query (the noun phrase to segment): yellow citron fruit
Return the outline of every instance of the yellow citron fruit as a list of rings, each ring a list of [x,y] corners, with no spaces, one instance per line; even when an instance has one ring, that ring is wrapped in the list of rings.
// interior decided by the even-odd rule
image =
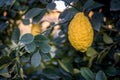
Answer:
[[[90,47],[93,41],[93,38],[94,34],[92,26],[89,20],[84,14],[83,12],[78,12],[80,13],[77,13],[71,21],[69,25],[68,32],[68,38],[71,44],[75,49],[81,51],[79,52],[83,52],[87,51],[87,48]]]
[[[32,24],[31,30],[31,34],[34,36],[39,35],[41,32],[40,24]]]

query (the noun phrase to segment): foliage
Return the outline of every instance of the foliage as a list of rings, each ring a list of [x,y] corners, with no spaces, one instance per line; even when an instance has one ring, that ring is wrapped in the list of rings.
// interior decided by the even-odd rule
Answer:
[[[56,5],[52,2],[55,0],[1,0],[0,3],[0,79],[3,80],[9,80],[13,79],[17,80],[21,79],[30,80],[119,80],[120,78],[120,65],[119,67],[120,61],[120,4],[119,6],[120,0],[94,0],[96,1],[90,0],[64,0],[66,7],[72,7],[67,9],[59,15],[59,23],[57,24],[51,22],[49,28],[47,28],[47,30],[36,36],[34,36],[30,33],[27,33],[21,36],[20,34],[20,30],[18,27],[17,21],[22,20],[25,25],[31,24],[29,19],[33,19],[33,24],[41,24],[40,20],[43,18],[44,14],[54,9]],[[81,12],[81,11],[85,13],[85,14],[90,20],[92,24],[94,31],[94,41],[92,45],[87,51],[83,53],[75,50],[71,45],[68,40],[68,34],[67,36],[69,22],[70,22],[73,17],[77,12]],[[55,25],[60,25],[60,31],[57,37],[52,36],[51,34],[54,29]],[[95,13],[91,16],[90,17],[90,12]],[[22,18],[23,15],[25,15],[25,19]],[[73,1],[74,5],[70,4]]]

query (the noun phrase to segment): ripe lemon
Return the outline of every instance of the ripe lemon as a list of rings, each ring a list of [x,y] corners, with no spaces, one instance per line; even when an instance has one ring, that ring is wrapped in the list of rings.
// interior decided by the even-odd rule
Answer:
[[[81,52],[85,52],[86,51],[88,47],[90,47],[93,41],[93,38],[94,34],[93,29],[89,20],[84,14],[83,12],[78,12],[80,13],[77,13],[71,21],[69,25],[68,32],[68,38],[71,44],[75,49],[80,51]]]
[[[32,24],[31,30],[31,34],[34,36],[39,35],[41,32],[40,24]]]

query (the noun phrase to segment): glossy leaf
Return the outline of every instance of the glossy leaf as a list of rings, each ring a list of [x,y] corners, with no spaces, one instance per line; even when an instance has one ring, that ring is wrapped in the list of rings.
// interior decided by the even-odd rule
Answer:
[[[29,44],[29,43],[33,42],[34,38],[34,36],[32,34],[28,33],[26,34],[25,34],[21,37],[20,42],[25,44]]]
[[[87,0],[87,1],[82,8],[83,11],[90,11],[90,10],[98,8],[104,6],[104,5],[94,1],[95,0]]]
[[[28,19],[32,18],[38,15],[38,13],[39,15],[42,10],[43,9],[38,8],[33,8],[31,9],[25,14],[25,18]]]
[[[20,75],[23,80],[24,77],[24,73],[23,68],[20,68]]]
[[[115,63],[118,63],[120,60],[120,53],[114,53],[114,57]]]
[[[94,3],[94,4],[89,7],[88,7],[87,11],[89,11],[93,9],[99,8],[104,6],[105,5],[95,2]]]
[[[42,35],[38,35],[36,36],[34,41],[37,46],[37,48],[38,46],[43,53],[48,53],[49,52],[51,48],[48,42],[49,42],[48,38]]]
[[[37,52],[33,54],[31,58],[31,63],[34,67],[38,67],[40,65],[41,61],[41,56],[39,52]]]
[[[12,76],[8,73],[8,69],[6,68],[2,68],[4,69],[0,69],[0,76],[7,78],[10,78]]]
[[[74,74],[79,74],[80,72],[80,70],[76,68],[72,71],[74,71]]]
[[[3,73],[1,74],[0,72],[0,76],[7,78],[10,78],[12,76],[8,73]]]
[[[94,4],[94,1],[92,0],[87,0],[87,1],[82,8],[83,12],[84,11],[89,7]]]
[[[48,3],[46,7],[48,10],[54,10],[56,6],[56,4],[54,3]]]
[[[63,69],[67,72],[70,72],[68,68],[66,67],[64,63],[62,63],[59,59],[58,62]]]
[[[113,67],[109,67],[106,71],[107,75],[112,76],[116,76],[117,74],[117,69]]]
[[[44,9],[39,13],[41,14],[39,14],[33,18],[33,22],[34,24],[39,23],[47,11],[48,10]]]
[[[63,23],[67,22],[73,18],[76,13],[77,12],[73,12],[73,13],[68,10],[66,10],[62,13],[61,13],[59,17],[60,21],[58,22]]]
[[[87,56],[92,57],[96,55],[97,53],[97,52],[94,48],[90,47],[89,47],[86,53]]]
[[[111,37],[109,37],[105,32],[103,35],[103,40],[106,44],[110,44],[114,42],[113,41]]]
[[[44,53],[48,53],[49,52],[51,48],[49,44],[47,43],[40,43],[39,45],[41,46],[39,46],[41,51]]]
[[[27,52],[31,53],[35,51],[36,47],[35,43],[33,42],[29,44],[27,44],[26,43],[25,48]]]
[[[88,68],[84,67],[83,66],[80,70],[81,75],[87,80],[95,80],[95,76],[93,72]]]
[[[16,43],[20,42],[19,41],[20,35],[20,31],[18,27],[16,27],[13,32],[12,35],[12,40]]]
[[[30,57],[28,56],[22,56],[20,60],[22,62],[29,62],[30,61]]]
[[[45,68],[47,69],[44,69],[42,74],[48,78],[54,80],[59,80],[60,78],[58,70],[50,68]]]
[[[99,31],[100,31],[100,29],[103,23],[103,15],[99,13],[96,12],[96,14],[95,12],[91,19],[91,22],[94,30]]]
[[[36,43],[39,42],[37,43],[42,42],[48,43],[49,42],[48,38],[43,35],[39,35],[35,36],[35,41]]]
[[[30,20],[28,19],[23,19],[22,21],[24,25],[29,25],[30,24]]]
[[[107,78],[104,72],[103,71],[99,71],[96,75],[96,79],[94,80],[107,80]]]
[[[108,79],[119,80],[120,71],[119,69],[120,57],[119,53],[120,53],[120,26],[120,21],[119,16],[120,18],[119,0],[62,0],[64,7],[68,8],[61,12],[57,11],[57,7],[61,8],[62,4],[57,6],[54,3],[54,1],[58,1],[58,5],[60,0],[0,0],[0,80],[5,80],[9,79],[18,80],[45,80],[101,80]],[[68,30],[69,24],[76,13],[81,12],[81,11],[85,13],[86,17],[89,16],[89,12],[92,12],[92,14],[89,18],[94,29],[94,39],[92,47],[88,48],[87,53],[82,53],[74,49],[69,42],[68,37]],[[27,32],[26,28],[18,27],[22,20],[25,25],[32,24],[40,24],[42,33],[33,37],[30,33],[26,33],[30,36],[21,35],[23,31],[21,29]],[[43,30],[44,26],[42,23],[47,20],[51,22],[49,26],[45,32]],[[112,39],[112,42],[103,39],[104,33]],[[30,24],[30,20],[33,22]],[[109,44],[107,43],[105,42],[109,42]],[[64,3],[65,2],[65,6]]]
[[[42,60],[45,62],[46,62],[51,60],[51,58],[49,54],[45,54],[41,52],[40,52]]]

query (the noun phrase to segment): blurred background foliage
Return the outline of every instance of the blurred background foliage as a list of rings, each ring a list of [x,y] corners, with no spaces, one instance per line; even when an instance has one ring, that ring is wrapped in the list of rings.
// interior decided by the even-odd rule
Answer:
[[[56,5],[53,0],[1,0],[0,3],[0,80],[37,80],[120,80],[120,24],[120,0],[64,0],[66,9],[63,11],[55,11]],[[89,18],[93,26],[94,32],[95,33],[94,37],[94,41],[91,47],[84,53],[75,50],[70,44],[67,37],[67,32],[68,26],[70,21],[76,13],[83,11]],[[30,33],[24,33],[22,36],[21,30],[19,25],[21,21],[24,25],[37,24],[42,25],[45,21],[49,22],[47,28],[38,35],[34,36]],[[59,13],[58,20],[49,17],[49,16],[43,19],[46,13]],[[25,32],[27,32],[28,28],[24,28]],[[53,34],[55,30],[57,33]],[[59,25],[57,29],[55,27]],[[24,27],[29,27],[28,25]],[[31,21],[32,18],[32,23]]]

